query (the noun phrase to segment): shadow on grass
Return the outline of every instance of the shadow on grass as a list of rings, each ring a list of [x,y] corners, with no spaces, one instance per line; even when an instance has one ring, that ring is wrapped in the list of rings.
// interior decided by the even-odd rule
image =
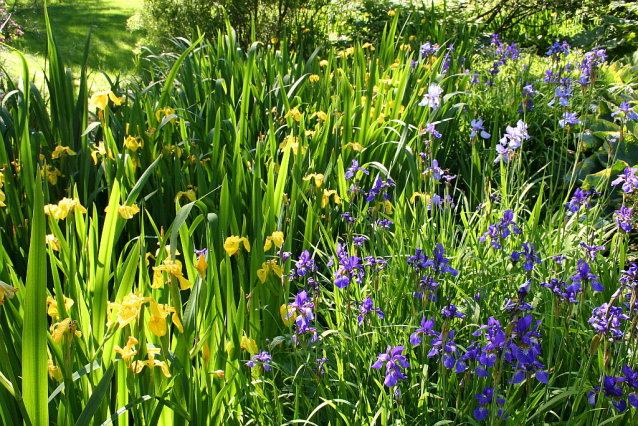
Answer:
[[[134,49],[136,43],[142,35],[141,31],[131,32],[126,29],[126,21],[135,11],[136,1],[110,3],[77,1],[71,4],[53,5],[48,7],[49,16],[61,57],[67,66],[80,65],[89,28],[93,26],[88,63],[89,67],[109,71],[127,71],[133,67]],[[46,33],[43,7],[36,7],[21,10],[17,7],[12,16],[23,26],[25,34],[14,42],[14,46],[26,53],[45,56],[46,50]]]

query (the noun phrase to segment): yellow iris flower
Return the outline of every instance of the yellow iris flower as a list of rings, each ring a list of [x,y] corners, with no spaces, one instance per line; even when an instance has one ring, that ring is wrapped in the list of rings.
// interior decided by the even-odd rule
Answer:
[[[284,241],[284,236],[283,232],[279,231],[276,231],[272,233],[272,235],[267,237],[266,240],[264,247],[264,251],[268,251],[272,247],[272,243],[274,243],[277,248],[281,248],[282,245]]]
[[[6,204],[4,202],[6,199],[6,197],[3,191],[1,189],[0,192],[0,207],[6,207]]]
[[[68,338],[72,339],[73,335],[79,338],[83,335],[81,332],[77,330],[77,321],[75,321],[70,318],[66,318],[66,319],[58,323],[53,324],[51,328],[51,336],[55,343],[58,344],[61,342],[64,335],[67,334]]]
[[[155,300],[151,298],[149,308],[151,312],[151,317],[149,323],[148,323],[150,331],[155,335],[159,337],[164,336],[167,331],[166,318],[170,312],[173,314],[171,318],[174,325],[183,333],[183,327],[175,308],[171,307],[166,304],[157,304]]]
[[[50,317],[58,319],[59,315],[58,306],[57,300],[51,297],[47,297],[46,301],[47,307],[47,313]],[[67,312],[74,304],[73,300],[63,295],[64,302]]]
[[[4,297],[7,296],[10,300],[15,295],[18,289],[17,287],[13,287],[2,281],[0,281],[0,307],[4,302]]]
[[[238,252],[240,248],[240,243],[244,242],[243,243],[244,247],[248,253],[250,250],[250,244],[247,238],[243,237],[231,236],[226,239],[224,245],[224,249],[230,257],[231,256]]]
[[[153,369],[153,367],[160,367],[162,372],[166,378],[170,378],[171,376],[169,369],[165,362],[156,360],[154,357],[160,353],[160,348],[147,348],[148,361],[135,361],[132,366],[135,373],[139,375],[143,369],[146,365],[149,369]]]
[[[314,173],[308,175],[301,179],[304,181],[308,181],[314,178],[314,182],[316,187],[319,188],[323,183],[324,178],[325,180],[325,176],[322,174]]]
[[[152,268],[155,272],[151,288],[160,288],[163,281],[161,278],[161,273],[166,272],[176,277],[179,281],[181,289],[184,290],[190,289],[192,285],[190,281],[183,276],[182,269],[182,263],[178,260],[173,261],[172,259],[168,258],[162,262],[162,265]]]
[[[61,244],[58,238],[53,235],[54,234],[48,234],[50,235],[46,235],[45,239],[46,243],[50,246],[52,250],[60,252],[61,248]]]
[[[343,146],[343,149],[351,148],[352,149],[355,151],[359,152],[363,150],[363,146],[360,143],[356,142],[350,142]]]
[[[161,120],[161,114],[163,113],[165,118],[173,114],[175,114],[175,110],[172,108],[167,106],[167,107],[158,110],[155,115],[158,122],[162,121]],[[176,118],[174,116],[170,121],[171,124],[174,124],[176,122]]]
[[[299,108],[294,107],[285,114],[284,118],[288,118],[288,117],[292,116],[293,119],[298,122],[301,120],[301,112],[297,109]]]
[[[419,198],[424,202],[427,203],[429,197],[427,197],[427,195],[423,193],[418,192],[414,192],[410,199],[411,204],[412,203],[415,203],[416,199]]]
[[[326,60],[321,60],[319,63],[320,66],[323,67],[327,66],[330,63]]]
[[[320,76],[315,74],[313,74],[309,76],[309,81],[312,83],[318,82],[320,78]]]
[[[276,262],[276,260],[270,260],[267,262],[262,263],[262,268],[257,271],[258,278],[259,278],[262,284],[265,283],[268,273],[272,271],[277,274],[281,279],[282,275],[282,271],[280,266]]]
[[[336,204],[340,204],[341,200],[336,190],[332,190],[324,189],[324,194],[323,192],[322,198],[321,207],[324,208],[328,205],[331,194],[332,195],[334,196],[334,201]]]
[[[197,259],[197,261],[194,266],[195,268],[199,273],[203,280],[206,276],[206,272],[208,265],[208,264],[203,254],[200,254]]]
[[[68,147],[59,145],[60,146],[56,146],[56,147],[52,153],[52,159],[56,159],[61,157],[64,156],[72,156],[76,155],[76,152],[75,152]]]
[[[63,378],[60,368],[57,366],[55,366],[52,360],[47,360],[48,368],[48,374],[49,376],[52,380],[61,381]]]
[[[46,169],[46,177],[48,181],[52,186],[56,185],[58,181],[58,177],[64,177],[60,170],[53,166],[47,164]],[[44,176],[45,169],[41,169],[41,174]]]
[[[139,137],[127,136],[124,142],[125,147],[134,152],[136,152],[138,149],[143,147],[143,140]]]
[[[143,297],[140,291],[126,295],[120,304],[108,302],[107,307],[107,319],[108,317],[107,328],[116,320],[119,324],[119,330],[138,318],[142,305],[152,299],[149,297]],[[114,315],[116,311],[118,315]]]
[[[299,148],[298,137],[289,136],[284,139],[284,140],[279,146],[280,149],[283,150],[286,148],[289,142],[291,143],[291,148],[293,152],[294,155],[297,155],[298,153]],[[302,146],[301,148],[301,152],[302,156],[306,152],[307,148]]]
[[[285,304],[283,304],[280,308],[280,315],[284,324],[284,325],[289,326],[295,321],[297,315],[295,307],[291,307]]]
[[[138,351],[133,347],[139,343],[137,339],[131,336],[129,336],[127,343],[123,349],[118,345],[115,346],[114,349],[115,352],[120,354],[123,360],[128,360],[132,357],[136,355]]]
[[[189,189],[185,192],[183,191],[179,191],[176,196],[176,199],[181,199],[185,198],[191,202],[195,201],[197,198],[195,191],[193,189]]]
[[[52,216],[56,219],[65,219],[69,213],[74,212],[76,208],[82,213],[87,213],[87,210],[80,204],[79,200],[75,199],[70,199],[65,197],[57,205],[49,204],[44,207],[45,214]]]
[[[89,108],[94,107],[98,108],[100,110],[105,110],[108,105],[109,98],[115,105],[121,105],[125,97],[118,97],[111,91],[100,91],[102,92],[97,92],[92,95],[88,102]]]

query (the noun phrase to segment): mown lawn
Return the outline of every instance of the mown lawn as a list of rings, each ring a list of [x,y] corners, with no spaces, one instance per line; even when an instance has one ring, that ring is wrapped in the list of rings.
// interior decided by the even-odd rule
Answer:
[[[77,0],[71,2],[48,4],[49,14],[62,59],[67,64],[73,64],[74,77],[78,74],[88,32],[91,27],[91,47],[87,65],[93,73],[93,85],[97,88],[103,88],[108,84],[104,76],[97,70],[105,71],[111,77],[131,70],[134,66],[135,55],[133,51],[142,34],[138,31],[132,32],[127,30],[126,21],[141,4],[141,0],[115,0],[110,2]],[[24,2],[19,2],[13,13],[13,18],[22,25],[25,34],[14,41],[13,46],[23,52],[30,61],[31,72],[36,74],[37,80],[41,80],[41,70],[45,63],[46,47],[46,35],[43,5],[33,6]],[[9,74],[18,73],[19,58],[16,53],[5,52]],[[9,2],[9,11],[15,7]]]

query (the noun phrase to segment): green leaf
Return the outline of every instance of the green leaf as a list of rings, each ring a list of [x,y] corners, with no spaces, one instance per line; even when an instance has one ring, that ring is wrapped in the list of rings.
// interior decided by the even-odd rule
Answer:
[[[115,363],[112,363],[94,390],[76,424],[76,426],[89,426],[92,419],[99,408],[102,401],[107,392],[109,391],[112,378],[114,373]]]
[[[31,421],[35,425],[47,425],[49,421],[48,405],[47,400],[48,393],[47,334],[46,324],[47,268],[45,233],[45,227],[46,223],[40,173],[36,173],[33,215],[26,283],[25,296],[22,356],[22,370],[24,399],[25,405]]]

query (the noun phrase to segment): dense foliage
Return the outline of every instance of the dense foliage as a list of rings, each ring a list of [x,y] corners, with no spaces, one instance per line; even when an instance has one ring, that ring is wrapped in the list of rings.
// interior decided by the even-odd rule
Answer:
[[[48,20],[48,96],[33,85],[6,80],[0,119],[0,384],[0,415],[4,424],[58,425],[159,424],[480,424],[629,424],[638,405],[638,367],[635,362],[638,280],[633,248],[638,184],[638,137],[634,69],[609,63],[604,49],[580,51],[558,41],[540,58],[494,35],[480,47],[475,26],[448,27],[434,11],[409,14],[393,10],[378,42],[363,41],[341,49],[313,45],[310,38],[241,46],[232,28],[214,38],[176,41],[176,53],[147,54],[143,72],[129,82],[113,81],[109,91],[89,93],[85,72],[75,85],[60,59]],[[25,59],[22,81],[31,79]]]

